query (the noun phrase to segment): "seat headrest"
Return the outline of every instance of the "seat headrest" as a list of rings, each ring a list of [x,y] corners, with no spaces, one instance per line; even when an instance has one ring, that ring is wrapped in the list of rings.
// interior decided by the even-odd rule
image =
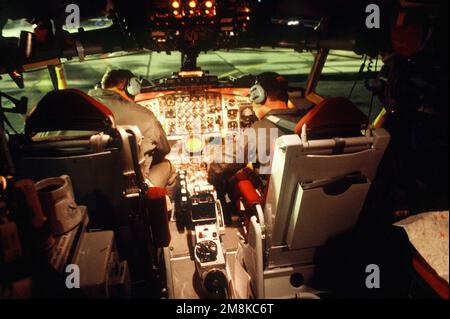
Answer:
[[[326,99],[318,104],[302,118],[295,128],[295,133],[300,135],[303,127],[306,123],[308,133],[314,138],[348,137],[354,134],[357,134],[366,127],[369,122],[368,118],[360,111],[356,105],[346,98],[340,97]]]
[[[61,131],[67,131],[71,130],[78,131],[92,131],[103,132],[107,131],[115,126],[113,114],[110,109],[98,101],[81,91],[74,89],[68,89],[64,90],[54,91],[47,93],[28,116],[26,121],[25,128],[26,134],[31,135],[42,132]]]

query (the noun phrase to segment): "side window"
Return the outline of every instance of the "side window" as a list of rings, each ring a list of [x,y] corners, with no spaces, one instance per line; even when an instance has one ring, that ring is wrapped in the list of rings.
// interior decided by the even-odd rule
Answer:
[[[330,52],[320,79],[316,88],[316,93],[325,98],[334,97],[344,97],[348,98],[360,108],[363,113],[370,117],[371,122],[375,119],[383,107],[377,97],[372,98],[372,92],[366,89],[365,82],[369,80],[368,67],[372,70],[372,78],[377,75],[375,71],[379,71],[382,65],[381,60],[377,61],[367,58],[363,73],[360,72],[361,66],[364,62],[365,58],[350,52],[336,51],[330,51]]]
[[[53,86],[47,68],[24,72],[24,78],[25,88],[23,89],[18,88],[14,81],[10,78],[8,74],[4,74],[0,75],[0,91],[9,95],[16,99],[20,100],[20,98],[24,96],[28,98],[28,113],[35,106],[46,93],[53,90]],[[16,114],[5,112],[5,116],[11,124],[12,128],[6,126],[7,132],[13,132],[13,128],[17,133],[22,133],[24,129],[25,119],[26,115]],[[10,101],[5,98],[1,98],[1,105],[3,109],[13,108],[14,106]]]

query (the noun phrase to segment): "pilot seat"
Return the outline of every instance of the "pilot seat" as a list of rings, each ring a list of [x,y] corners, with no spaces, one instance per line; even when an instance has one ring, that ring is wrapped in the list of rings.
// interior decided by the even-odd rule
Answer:
[[[116,244],[121,258],[129,261],[132,276],[140,273],[134,279],[138,280],[156,264],[154,251],[169,245],[170,241],[166,202],[166,190],[157,188],[147,188],[141,169],[144,157],[140,149],[142,137],[138,127],[117,126],[112,113],[106,106],[79,90],[69,89],[47,93],[27,118],[25,129],[25,141],[19,146],[17,171],[20,178],[32,178],[36,182],[45,178],[63,175],[67,175],[71,178],[77,203],[81,205],[87,206],[91,230],[113,230],[116,235]],[[149,263],[142,262],[148,257]]]

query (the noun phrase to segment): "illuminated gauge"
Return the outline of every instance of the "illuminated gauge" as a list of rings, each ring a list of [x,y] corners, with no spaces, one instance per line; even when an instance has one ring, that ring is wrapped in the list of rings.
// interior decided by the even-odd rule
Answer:
[[[212,114],[216,113],[216,109],[215,105],[209,105],[208,108],[208,113]]]
[[[167,101],[167,105],[170,106],[174,106],[175,104],[175,102],[173,98],[168,98]]]
[[[191,101],[190,97],[185,97],[184,100],[185,103],[189,103]]]
[[[183,102],[183,98],[182,97],[178,97],[176,101],[177,101],[178,104],[181,104]]]
[[[238,114],[238,110],[229,110],[228,113],[228,118],[232,120],[235,120],[237,118]]]
[[[187,139],[185,143],[185,152],[191,155],[200,155],[202,152],[204,148],[204,143],[202,138],[197,136],[192,136]]]
[[[228,102],[228,106],[231,107],[235,107],[236,105],[236,100],[234,99],[230,99]]]
[[[166,108],[165,110],[165,114],[166,118],[176,118],[176,112],[174,108]]]
[[[228,128],[232,130],[234,130],[238,129],[238,123],[235,121],[230,122],[228,124]]]

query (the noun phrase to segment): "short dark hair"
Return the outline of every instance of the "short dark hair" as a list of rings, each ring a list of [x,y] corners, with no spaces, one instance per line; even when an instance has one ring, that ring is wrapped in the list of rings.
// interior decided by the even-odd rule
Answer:
[[[266,91],[269,99],[274,100],[279,100],[287,103],[289,99],[288,90],[288,84],[285,78],[279,74],[274,72],[266,72],[258,75],[258,81],[261,85]]]
[[[121,82],[127,81],[135,76],[130,70],[122,69],[117,69],[113,70],[108,70],[103,77],[101,83],[101,87],[104,89],[109,89],[113,88],[118,87]]]

